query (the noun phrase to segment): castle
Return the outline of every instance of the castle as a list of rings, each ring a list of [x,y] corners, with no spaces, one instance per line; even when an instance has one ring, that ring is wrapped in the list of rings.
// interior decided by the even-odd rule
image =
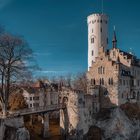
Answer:
[[[108,108],[114,106],[119,106],[129,101],[130,102],[139,102],[140,100],[140,61],[135,55],[130,52],[129,53],[124,51],[120,50],[117,45],[117,39],[115,31],[115,28],[114,31],[113,36],[112,45],[111,49],[108,49],[108,16],[105,14],[91,14],[93,15],[88,16],[87,20],[88,26],[88,70],[87,75],[89,87],[88,85],[88,94],[89,94],[93,95],[94,99],[93,103],[94,101],[95,112],[99,111],[100,108]]]

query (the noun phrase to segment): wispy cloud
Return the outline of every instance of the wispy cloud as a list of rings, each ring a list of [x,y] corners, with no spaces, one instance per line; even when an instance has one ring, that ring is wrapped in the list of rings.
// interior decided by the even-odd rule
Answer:
[[[63,74],[68,72],[66,71],[60,71],[48,70],[39,70],[41,71],[37,71],[37,73],[48,74]]]
[[[6,6],[12,2],[14,0],[0,0],[0,9],[4,8]]]

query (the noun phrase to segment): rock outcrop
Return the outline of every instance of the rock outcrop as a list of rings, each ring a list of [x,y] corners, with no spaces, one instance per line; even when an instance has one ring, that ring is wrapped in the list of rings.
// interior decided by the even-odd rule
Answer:
[[[30,136],[28,131],[24,126],[23,118],[21,117],[19,118],[15,118],[1,119],[0,121],[1,121],[0,125],[1,123],[0,128],[0,140],[30,140]]]
[[[133,140],[139,140],[140,138],[140,122],[139,118],[132,117],[133,115],[131,114],[131,119],[126,112],[124,108],[123,111],[120,107],[116,107],[116,108],[109,109],[105,109],[105,110],[99,112],[96,116],[93,121],[93,126],[91,126],[88,132],[85,136],[87,136],[84,138],[87,138],[97,140]],[[100,133],[101,137],[100,139],[99,135]],[[131,108],[131,104],[129,107]],[[137,109],[137,113],[139,112]],[[99,132],[95,134],[95,132]],[[136,113],[135,116],[137,116]],[[92,131],[92,136],[91,134]],[[134,112],[133,110],[132,112]]]

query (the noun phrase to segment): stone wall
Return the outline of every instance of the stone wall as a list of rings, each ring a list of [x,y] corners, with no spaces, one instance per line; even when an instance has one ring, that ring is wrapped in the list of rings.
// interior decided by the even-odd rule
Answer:
[[[61,132],[67,136],[68,138],[66,139],[75,139],[77,138],[78,140],[82,139],[84,134],[86,134],[89,128],[92,123],[93,107],[92,95],[85,95],[85,94],[81,92],[71,91],[69,89],[69,93],[67,90],[67,95],[62,93],[61,95],[62,101],[65,98],[67,98],[66,109],[60,111],[60,122]]]
[[[17,118],[13,118],[1,119],[0,122],[1,120],[0,129],[0,140],[30,140],[30,136],[28,131],[24,126],[23,118],[21,117]]]

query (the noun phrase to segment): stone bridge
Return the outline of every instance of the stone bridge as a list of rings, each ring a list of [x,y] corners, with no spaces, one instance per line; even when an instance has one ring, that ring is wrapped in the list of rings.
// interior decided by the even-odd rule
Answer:
[[[9,126],[13,125],[17,123],[18,125],[17,121],[20,120],[20,123],[25,121],[22,121],[24,116],[29,115],[37,114],[41,114],[42,121],[43,127],[43,137],[48,137],[50,135],[49,132],[49,112],[57,111],[62,110],[63,110],[67,107],[63,104],[58,104],[54,105],[51,105],[43,106],[32,108],[27,108],[15,111],[12,111],[8,113],[9,114],[4,117],[1,114],[0,117],[2,122],[2,119],[4,123],[0,125],[0,132],[4,134],[5,128],[4,130],[5,125],[9,124],[7,125]],[[0,133],[0,140],[1,140],[1,138],[5,135],[1,135]],[[31,118],[32,120],[32,117]]]
[[[16,111],[14,111],[10,112],[10,114],[6,117],[15,117],[28,115],[37,114],[45,114],[49,112],[57,111],[61,109],[65,109],[65,105],[63,104],[55,104],[57,105],[53,105],[41,106],[33,108],[27,108]]]

